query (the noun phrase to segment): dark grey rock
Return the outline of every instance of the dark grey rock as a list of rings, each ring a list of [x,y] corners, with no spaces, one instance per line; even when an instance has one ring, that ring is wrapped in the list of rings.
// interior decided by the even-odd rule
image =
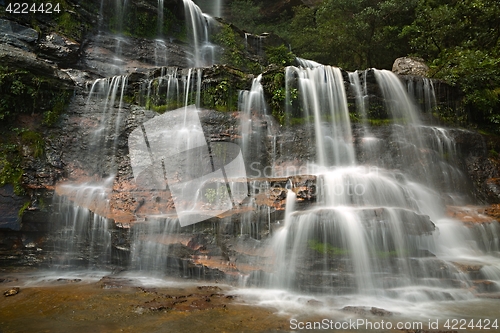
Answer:
[[[0,19],[0,43],[6,43],[25,50],[29,50],[32,45],[38,40],[39,35],[37,31],[33,29],[5,19]]]
[[[21,230],[21,220],[19,216],[19,212],[23,205],[25,201],[25,199],[16,195],[11,184],[0,188],[0,229]]]
[[[73,41],[67,38],[56,33],[51,33],[40,40],[40,42],[38,46],[42,56],[46,58],[57,62],[61,64],[68,65],[76,63],[78,60],[80,44]]]

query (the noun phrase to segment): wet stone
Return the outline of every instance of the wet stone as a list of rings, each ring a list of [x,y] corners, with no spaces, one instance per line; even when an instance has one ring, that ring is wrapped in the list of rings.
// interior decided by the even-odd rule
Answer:
[[[381,308],[373,307],[372,307],[370,311],[371,314],[378,316],[392,316],[393,314],[393,313],[387,310]]]
[[[19,287],[16,287],[12,288],[8,290],[4,291],[4,293],[3,293],[5,297],[8,297],[16,295],[20,292],[20,288]]]
[[[61,278],[57,279],[58,282],[75,283],[81,282],[82,280],[78,278],[72,279]]]

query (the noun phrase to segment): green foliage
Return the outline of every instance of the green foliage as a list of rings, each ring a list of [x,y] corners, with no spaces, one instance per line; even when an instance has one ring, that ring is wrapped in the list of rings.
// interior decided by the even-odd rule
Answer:
[[[261,18],[260,7],[251,0],[236,0],[232,1],[229,7],[229,20],[236,23],[240,29],[257,33],[257,28],[259,24],[259,18]]]
[[[28,71],[16,69],[14,70],[10,70],[6,67],[0,67],[0,94],[2,97],[0,100],[0,120],[4,121],[9,120],[18,113],[23,113],[32,112],[34,109],[34,104],[37,91],[35,87],[30,82],[31,75]]]
[[[463,93],[463,104],[468,114],[468,120],[496,131],[500,132],[500,55],[500,8],[497,1],[491,0],[456,0],[450,1],[440,0],[428,1],[420,0],[418,5],[414,22],[406,28],[403,33],[411,37],[410,42],[416,55],[429,59],[431,66],[430,76],[439,78],[452,85],[458,86]]]
[[[242,68],[245,62],[243,53],[244,49],[244,44],[237,40],[237,36],[233,29],[228,25],[223,25],[221,29],[218,33],[213,36],[213,41],[217,44],[221,46],[223,50],[221,61],[224,64],[230,65],[238,68]]]
[[[164,7],[163,20],[161,27],[159,22],[157,12],[151,10],[145,7],[139,6],[135,3],[131,3],[124,7],[121,2],[116,2],[114,6],[108,6],[104,8],[103,21],[107,23],[106,28],[112,32],[131,37],[150,38],[167,35],[174,36],[183,40],[185,39],[185,30],[177,28],[186,26],[171,12],[167,6]]]
[[[219,111],[229,111],[237,109],[238,95],[238,89],[237,84],[235,85],[228,79],[223,79],[215,85],[210,86],[205,88],[202,92],[202,106]]]
[[[299,119],[299,116],[292,111],[298,107],[298,103],[299,93],[297,88],[293,87],[289,87],[288,94],[285,85],[285,77],[283,68],[279,67],[279,68],[269,71],[264,74],[261,82],[263,86],[265,94],[270,106],[272,115],[281,125],[288,124],[295,118],[295,124],[302,123]]]
[[[24,194],[24,190],[21,185],[23,170],[21,166],[22,158],[17,144],[0,144],[0,188],[8,184],[12,184],[14,187],[14,192],[18,195]]]
[[[70,92],[66,91],[61,91],[60,93],[54,96],[51,102],[51,109],[44,112],[43,115],[43,119],[42,124],[49,126],[54,126],[57,122],[62,114],[65,110],[70,100],[71,96]]]
[[[267,59],[270,64],[276,64],[280,66],[289,66],[293,64],[295,60],[295,55],[291,52],[289,50],[285,45],[281,45],[277,47],[269,47],[266,49],[266,53]]]
[[[301,7],[295,8],[295,15],[290,25],[287,37],[290,41],[296,54],[302,57],[315,60],[322,63],[335,65],[351,70],[369,67],[390,68],[395,58],[406,54],[410,51],[407,41],[407,37],[401,34],[404,27],[412,22],[417,0],[387,0],[383,1],[365,0],[325,0],[315,8]]]
[[[80,40],[82,37],[83,32],[80,21],[74,15],[67,11],[62,11],[60,15],[55,19],[58,24],[58,32],[66,36],[74,38]]]
[[[0,100],[0,120],[8,122],[13,120],[19,114],[35,113],[41,109],[49,108],[55,112],[58,116],[62,113],[69,101],[71,94],[55,80],[41,76],[37,76],[27,71],[19,69],[12,69],[0,66],[0,94],[2,97]]]

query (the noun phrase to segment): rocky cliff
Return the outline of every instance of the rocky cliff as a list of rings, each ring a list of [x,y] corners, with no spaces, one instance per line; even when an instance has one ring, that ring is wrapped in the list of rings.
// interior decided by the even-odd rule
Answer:
[[[0,109],[2,137],[0,163],[1,172],[0,207],[0,264],[51,264],[57,256],[58,235],[53,235],[53,226],[60,222],[61,202],[53,202],[54,192],[76,201],[62,184],[82,184],[104,179],[111,166],[116,166],[116,174],[109,197],[109,205],[102,211],[92,208],[111,222],[113,252],[111,264],[120,265],[129,260],[131,234],[140,231],[139,215],[141,209],[172,205],[171,198],[152,198],[136,194],[128,151],[128,135],[141,124],[172,108],[171,101],[150,91],[167,92],[162,70],[158,65],[158,39],[151,31],[157,31],[156,1],[132,1],[132,6],[119,23],[112,7],[99,11],[100,1],[67,1],[61,2],[66,10],[59,15],[3,15],[0,19],[0,79],[2,98]],[[180,241],[170,248],[171,267],[192,276],[202,273],[217,277],[219,273],[249,272],[250,265],[266,257],[251,245],[273,231],[270,221],[274,223],[283,219],[287,182],[292,181],[299,206],[315,205],[315,176],[291,177],[271,177],[264,174],[255,183],[264,185],[253,193],[256,202],[251,212],[239,211],[210,220],[198,227],[178,231]],[[203,69],[199,78],[193,74],[192,80],[201,83],[202,124],[206,133],[211,133],[211,140],[241,144],[240,116],[237,103],[239,90],[249,90],[256,73],[263,72],[263,84],[268,101],[281,102],[277,93],[283,88],[282,67],[268,63],[259,42],[276,47],[280,40],[267,36],[247,36],[235,27],[220,23],[220,42],[229,52],[231,66],[219,65]],[[461,157],[461,167],[470,179],[471,201],[500,203],[500,190],[498,158],[492,151],[500,151],[498,139],[457,128],[451,131]],[[314,160],[315,156],[311,125],[297,122],[290,128],[283,126],[283,120],[253,114],[254,131],[273,134],[273,139],[267,137],[257,149],[252,150],[249,159],[268,165],[272,154],[278,170]],[[95,80],[114,77],[127,78],[122,101],[111,105],[112,114],[120,114],[119,131],[106,137],[104,147],[116,142],[115,156],[103,157],[86,153],[92,149],[91,133],[97,129],[102,119],[102,105],[92,102],[90,94]],[[185,37],[183,1],[164,1],[167,17],[162,32],[161,59],[168,59],[168,66],[179,68],[174,78],[181,81],[191,74],[186,55],[192,51]],[[382,143],[377,156],[357,155],[358,160],[364,162],[379,160],[391,161],[391,157],[400,154],[391,137],[389,125],[381,121],[372,134]],[[380,93],[369,73],[367,77],[372,110],[378,120],[385,118],[380,109]],[[358,123],[353,124],[353,139],[357,148],[362,146],[363,127]],[[273,11],[282,11],[303,1],[281,1],[273,6]],[[448,88],[443,87],[438,99],[442,105],[449,106]],[[354,100],[347,73],[343,72],[349,100]],[[249,229],[247,242],[240,242],[237,236],[243,228]],[[273,114],[279,116],[281,111],[270,102]],[[387,161],[387,168],[402,168]],[[120,27],[123,33],[118,36],[114,33]],[[108,122],[117,123],[116,115]],[[118,48],[120,59],[114,57]],[[409,75],[402,80],[413,80]],[[235,261],[241,264],[236,270]]]

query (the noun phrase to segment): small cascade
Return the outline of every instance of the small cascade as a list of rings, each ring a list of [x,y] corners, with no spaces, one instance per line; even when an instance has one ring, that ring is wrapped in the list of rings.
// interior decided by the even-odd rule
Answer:
[[[165,218],[165,219],[153,217],[142,223],[136,223],[132,231],[130,266],[131,269],[151,273],[164,274],[169,273],[165,270],[178,268],[179,263],[173,258],[169,256],[169,252],[171,253],[179,250],[180,245],[184,240],[179,232],[180,227],[178,219]]]
[[[111,259],[111,238],[110,227],[111,221],[104,217],[109,212],[109,194],[114,178],[110,177],[101,184],[86,183],[82,184],[64,184],[58,186],[57,191],[56,204],[59,208],[58,213],[55,217],[56,221],[52,227],[55,231],[54,244],[56,252],[63,253],[61,257],[54,258],[52,264],[60,268],[94,268],[109,264]]]
[[[268,107],[264,95],[264,91],[261,83],[262,75],[260,75],[253,80],[252,86],[250,91],[240,91],[238,102],[239,110],[241,113],[240,117],[241,131],[241,145],[243,154],[245,161],[251,161],[253,165],[249,165],[250,169],[251,175],[256,176],[252,172],[259,173],[272,162],[265,159],[267,149],[266,145],[274,142],[275,136],[272,128],[273,122],[268,112]],[[262,138],[271,138],[271,140],[262,140]],[[274,160],[273,155],[270,160]],[[273,176],[268,174],[267,176]]]
[[[146,80],[142,85],[140,101],[147,109],[152,109],[160,113],[193,104],[199,107],[201,95],[201,84],[203,77],[203,68],[192,68],[185,70],[181,70],[176,67],[162,67],[159,77]]]
[[[424,77],[418,76],[414,76],[407,78],[407,91],[409,95],[413,97],[415,103],[424,114],[431,114],[436,105],[436,98],[434,86],[432,79]]]
[[[313,68],[323,66],[323,65],[317,62],[310,60],[297,57],[295,60],[296,60],[298,66],[304,68]]]
[[[265,38],[267,38],[267,34],[265,33],[261,35],[256,35],[246,32],[244,34],[245,44],[245,48],[250,51],[257,55],[261,56],[265,56],[264,48],[263,46]]]
[[[167,46],[164,40],[162,39],[156,39],[155,42],[155,65],[156,67],[160,67],[167,66],[168,64]]]
[[[393,121],[397,124],[406,124],[411,126],[415,126],[421,124],[421,121],[418,114],[418,109],[406,92],[406,90],[399,78],[393,72],[386,70],[374,70],[376,80],[380,87],[386,108]]]
[[[436,187],[452,196],[458,193],[466,193],[467,184],[463,172],[457,167],[458,163],[455,145],[446,129],[442,128],[423,125],[418,107],[407,93],[402,81],[392,72],[384,70],[374,70],[375,76],[381,89],[388,112],[394,123],[393,130],[393,136],[402,154],[398,157],[403,168],[418,181],[426,184],[431,187]],[[433,95],[429,91],[427,95]],[[464,201],[455,203],[462,204]],[[415,168],[417,164],[419,168]]]
[[[369,105],[369,100],[367,84],[367,75],[368,71],[363,71],[349,72],[349,80],[351,89],[354,93],[355,97],[356,110],[360,118],[359,120],[363,130],[363,133],[361,139],[361,148],[366,156],[367,161],[376,159],[379,154],[381,143],[379,139],[374,136],[369,125],[368,113]]]
[[[98,165],[93,166],[93,171],[98,174],[105,175],[116,174],[115,156],[120,132],[123,125],[124,115],[124,95],[128,80],[127,76],[121,75],[110,78],[95,80],[91,87],[87,101],[89,112],[99,112],[100,114],[96,115],[98,122],[97,128],[93,132],[90,139],[88,152],[89,156],[98,156],[102,157]]]
[[[163,34],[164,16],[164,0],[158,0],[158,25],[157,32],[158,36],[162,36]]]
[[[223,17],[223,0],[214,0],[207,2],[208,1],[198,0],[193,1],[205,12],[212,16],[212,17],[221,18]]]
[[[115,19],[116,17],[115,27],[114,27],[116,31],[121,32],[123,31],[123,19],[124,19],[127,7],[128,0],[114,0],[115,2]]]
[[[358,112],[361,117],[361,122],[365,130],[365,137],[367,133],[366,131],[369,131],[368,122],[367,124],[368,118],[367,112],[368,108],[368,94],[367,90],[366,79],[367,71],[363,71],[362,73],[356,71],[349,73],[349,79],[351,86],[355,93],[356,99],[356,108]],[[360,75],[363,75],[363,85],[360,79]]]
[[[164,25],[164,0],[158,0],[158,8],[157,39],[155,39],[155,47],[154,51],[155,55],[155,66],[158,67],[168,66],[168,59],[167,50],[168,52],[167,44],[164,39],[162,39],[164,32],[163,33]]]
[[[110,74],[118,75],[123,73],[122,63],[123,63],[121,58],[123,54],[123,44],[127,44],[128,40],[123,36],[124,26],[123,26],[126,15],[128,0],[115,0],[114,24],[113,28],[116,33],[114,37],[115,43],[112,62],[111,63]]]
[[[191,0],[183,0],[184,5],[187,28],[192,44],[194,48],[193,53],[191,56],[192,65],[195,67],[207,67],[211,66],[217,62],[217,47],[209,41],[211,30],[211,25],[213,25],[213,18],[208,15],[203,13],[199,7]]]
[[[325,167],[343,165],[353,165],[355,161],[354,146],[353,147],[351,128],[343,77],[340,69],[335,67],[314,65],[314,67],[288,67],[286,75],[288,79],[294,78],[295,86],[291,84],[288,88],[297,88],[300,95],[304,118],[314,123],[314,127],[316,150],[316,161],[320,167]],[[302,61],[307,65],[307,61]]]

